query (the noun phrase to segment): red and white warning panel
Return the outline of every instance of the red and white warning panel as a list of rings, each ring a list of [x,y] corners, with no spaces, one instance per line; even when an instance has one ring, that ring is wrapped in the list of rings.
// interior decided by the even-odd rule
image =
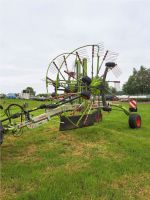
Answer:
[[[137,101],[135,99],[131,99],[129,102],[129,110],[132,112],[137,112]]]

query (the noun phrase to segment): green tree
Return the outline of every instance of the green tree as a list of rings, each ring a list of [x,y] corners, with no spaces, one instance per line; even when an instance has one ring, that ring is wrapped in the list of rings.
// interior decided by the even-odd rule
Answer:
[[[110,87],[110,90],[112,94],[116,94],[117,92],[117,91],[115,87]]]
[[[139,71],[137,71],[134,67],[133,72],[133,74],[129,77],[128,81],[123,85],[123,91],[127,94],[150,94],[150,69],[146,69],[145,67],[141,66]]]
[[[31,93],[29,94],[35,96],[36,93],[32,87],[27,87],[24,91],[23,89],[24,92],[29,93]]]

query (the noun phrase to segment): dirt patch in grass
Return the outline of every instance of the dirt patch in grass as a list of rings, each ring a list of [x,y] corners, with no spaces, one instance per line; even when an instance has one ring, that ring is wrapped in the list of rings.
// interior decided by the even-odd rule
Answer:
[[[58,132],[58,128],[53,126],[51,128],[47,128],[45,131],[45,133],[49,132],[50,133],[54,132]]]
[[[18,137],[16,137],[12,135],[8,134],[10,135],[5,134],[7,135],[4,135],[3,147],[5,148],[6,147],[14,144],[14,142],[18,140]]]
[[[14,189],[12,188],[8,188],[10,189],[6,188],[8,189],[1,187],[0,194],[1,192],[0,196],[2,200],[8,199],[6,200],[10,199],[10,195],[11,197],[11,199],[16,199],[14,198],[18,195],[14,192]]]
[[[71,134],[62,134],[58,136],[57,140],[63,143],[67,146],[69,147],[68,154],[72,155],[70,156],[75,156],[87,158],[87,159],[91,158],[95,156],[99,157],[110,158],[117,159],[118,161],[122,159],[122,157],[125,157],[120,153],[116,153],[109,150],[108,145],[109,147],[108,141],[107,141],[103,139],[99,140],[96,142],[84,142],[79,140],[74,136]],[[64,156],[67,155],[67,152],[65,152]]]
[[[144,200],[148,200],[150,196],[150,174],[146,173],[142,174],[140,174],[136,176],[126,176],[128,175],[123,176],[119,179],[114,181],[111,186],[115,189],[123,189],[126,195],[132,199],[133,195],[134,196],[139,199]]]
[[[29,155],[30,155],[36,152],[37,148],[37,146],[33,144],[31,145],[29,145],[26,150],[26,154]]]
[[[18,195],[22,193],[22,194],[26,191],[28,191],[29,192],[34,190],[35,189],[35,185],[34,184],[30,185],[32,184],[26,184],[22,185],[19,183],[13,183],[13,184],[9,186],[7,185],[3,185],[2,184],[1,189],[0,193],[1,192],[0,196],[2,200],[8,199],[7,200],[11,199],[11,200],[16,198]]]
[[[41,158],[40,157],[36,155],[37,147],[35,144],[30,144],[32,145],[27,146],[22,153],[23,154],[19,154],[19,156],[16,156],[15,159],[20,162],[27,162],[32,160],[32,162],[35,162],[41,160]]]
[[[87,168],[88,165],[86,164],[88,163],[82,162],[83,163],[79,162],[70,162],[66,164],[64,168],[68,171],[66,172],[71,172],[69,173],[74,172],[80,171]]]

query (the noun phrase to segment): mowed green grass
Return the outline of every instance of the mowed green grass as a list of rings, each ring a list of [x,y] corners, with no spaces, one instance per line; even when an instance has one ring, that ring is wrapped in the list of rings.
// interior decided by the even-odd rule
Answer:
[[[75,130],[62,132],[58,132],[59,126],[59,119],[55,118],[51,122],[32,130],[26,129],[21,137],[16,138],[9,134],[5,136],[4,142],[1,148],[2,163],[1,190],[2,199],[7,200],[11,199],[16,200],[135,200],[150,200],[150,104],[139,104],[138,109],[142,117],[142,128],[133,130],[128,127],[128,117],[122,112],[113,111],[112,113],[104,113],[102,122],[93,126]],[[41,102],[29,101],[32,108]]]

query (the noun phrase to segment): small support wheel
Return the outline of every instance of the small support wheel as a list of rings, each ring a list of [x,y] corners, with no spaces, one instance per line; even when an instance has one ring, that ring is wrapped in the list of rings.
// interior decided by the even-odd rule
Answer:
[[[102,114],[100,110],[98,110],[93,113],[94,122],[98,122],[97,123],[101,121],[102,121]]]
[[[90,85],[92,81],[90,77],[86,76],[83,76],[82,78],[82,82],[88,85],[89,86]]]
[[[85,99],[90,99],[91,93],[88,91],[84,91],[82,92],[81,93],[81,97]]]
[[[130,128],[134,129],[135,128],[140,128],[141,126],[141,116],[137,114],[131,114],[129,117],[129,124]]]

